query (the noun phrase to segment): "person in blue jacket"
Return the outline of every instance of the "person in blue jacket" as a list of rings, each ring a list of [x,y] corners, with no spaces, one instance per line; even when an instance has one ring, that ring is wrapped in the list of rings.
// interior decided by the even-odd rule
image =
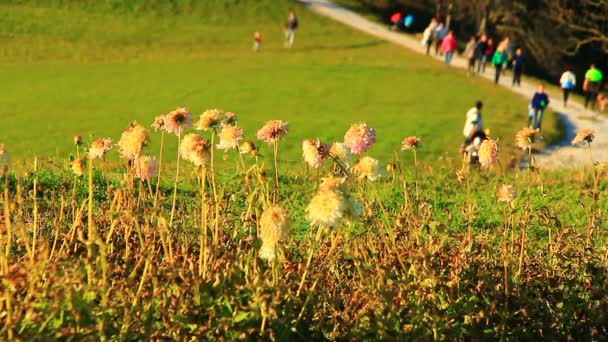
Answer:
[[[547,107],[549,103],[549,99],[547,95],[544,90],[544,84],[539,84],[535,93],[534,93],[530,107],[531,107],[531,115],[533,112],[533,116],[529,116],[528,123],[528,128],[533,124],[532,128],[541,129],[542,114]]]

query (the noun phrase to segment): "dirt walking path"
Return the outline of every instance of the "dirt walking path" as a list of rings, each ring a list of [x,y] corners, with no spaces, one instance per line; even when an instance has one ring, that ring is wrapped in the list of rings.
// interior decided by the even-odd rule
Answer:
[[[591,128],[596,130],[596,137],[592,145],[593,149],[593,156],[596,161],[603,160],[608,160],[608,119],[596,113],[585,109],[581,103],[570,100],[567,108],[562,105],[561,94],[550,94],[551,101],[549,107],[561,117],[567,127],[567,135],[562,141],[548,148],[535,156],[539,166],[543,168],[578,168],[585,165],[590,165],[589,155],[586,150],[571,146],[570,142],[579,128]],[[407,48],[418,53],[425,54],[425,47],[415,38],[409,35],[392,31],[386,26],[376,23],[362,17],[351,10],[326,0],[297,0],[312,11],[371,35]],[[535,91],[536,85],[522,80],[521,87],[511,87],[512,78],[503,76],[500,81],[500,85],[529,99]],[[466,63],[465,59],[455,55],[451,63],[453,67],[466,68]],[[493,81],[494,75],[494,69],[490,66],[482,76]],[[466,109],[464,107],[463,112],[463,119]],[[579,84],[583,80],[577,80]]]

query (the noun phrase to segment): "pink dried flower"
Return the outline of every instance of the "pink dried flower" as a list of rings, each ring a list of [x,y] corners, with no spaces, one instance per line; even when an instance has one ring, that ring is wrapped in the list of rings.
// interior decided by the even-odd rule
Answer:
[[[90,148],[89,149],[89,158],[92,159],[100,158],[100,159],[104,158],[105,154],[112,148],[112,140],[108,138],[99,138],[92,143]]]
[[[226,125],[219,134],[220,142],[215,146],[219,149],[223,149],[225,151],[232,149],[236,149],[239,145],[239,140],[241,140],[243,135],[243,130],[235,126],[230,125]]]
[[[402,143],[402,147],[401,150],[416,150],[420,147],[421,143],[421,139],[419,137],[415,136],[412,136],[405,138]]]
[[[267,143],[271,144],[277,141],[287,134],[288,130],[288,123],[281,120],[271,120],[266,123],[257,133],[257,138]]]
[[[358,154],[367,151],[372,145],[376,141],[375,132],[373,128],[368,127],[366,123],[360,123],[352,125],[346,133],[344,137],[344,146],[348,147],[353,154]]]
[[[181,135],[181,133],[191,125],[192,121],[192,116],[190,112],[185,108],[177,108],[177,109],[167,114],[164,118],[164,128],[166,132],[170,133],[174,133],[177,135]]]

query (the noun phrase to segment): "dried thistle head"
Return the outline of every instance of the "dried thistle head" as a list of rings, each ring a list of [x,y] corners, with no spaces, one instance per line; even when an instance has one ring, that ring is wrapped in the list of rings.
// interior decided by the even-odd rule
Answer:
[[[490,139],[487,139],[482,142],[479,148],[478,153],[479,161],[482,167],[488,167],[492,165],[497,159],[498,148],[496,142]]]
[[[578,131],[576,135],[571,142],[572,145],[576,145],[581,144],[586,142],[586,143],[590,144],[594,139],[595,130],[588,128],[583,128],[579,130]]]
[[[497,198],[498,202],[505,203],[512,203],[517,197],[517,192],[511,185],[503,184],[498,187],[497,192]]]
[[[402,141],[402,146],[401,150],[417,150],[421,145],[421,140],[419,137],[415,136],[411,136],[406,138]]]
[[[516,135],[515,143],[517,147],[526,150],[531,150],[532,146],[535,144],[539,134],[539,129],[523,128]]]

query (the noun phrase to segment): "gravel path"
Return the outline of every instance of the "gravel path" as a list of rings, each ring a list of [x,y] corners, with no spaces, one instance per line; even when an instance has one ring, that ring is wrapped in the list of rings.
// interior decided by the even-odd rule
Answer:
[[[585,109],[581,103],[570,100],[567,109],[562,105],[561,94],[549,93],[551,100],[549,107],[561,117],[567,128],[567,136],[559,143],[551,146],[535,156],[540,168],[577,168],[589,164],[589,155],[587,151],[579,147],[570,147],[570,142],[579,128],[592,128],[596,130],[596,137],[592,145],[594,160],[608,160],[608,120],[601,115]],[[405,34],[391,31],[387,27],[364,18],[350,10],[327,0],[297,0],[313,11],[361,31],[371,35],[405,47],[418,53],[425,54],[425,49],[416,38]],[[510,75],[501,77],[500,85],[529,99],[535,91],[536,85],[522,80],[521,87],[512,87]],[[455,56],[452,61],[452,67],[467,68],[465,59]],[[494,69],[490,66],[482,76],[493,81]]]

